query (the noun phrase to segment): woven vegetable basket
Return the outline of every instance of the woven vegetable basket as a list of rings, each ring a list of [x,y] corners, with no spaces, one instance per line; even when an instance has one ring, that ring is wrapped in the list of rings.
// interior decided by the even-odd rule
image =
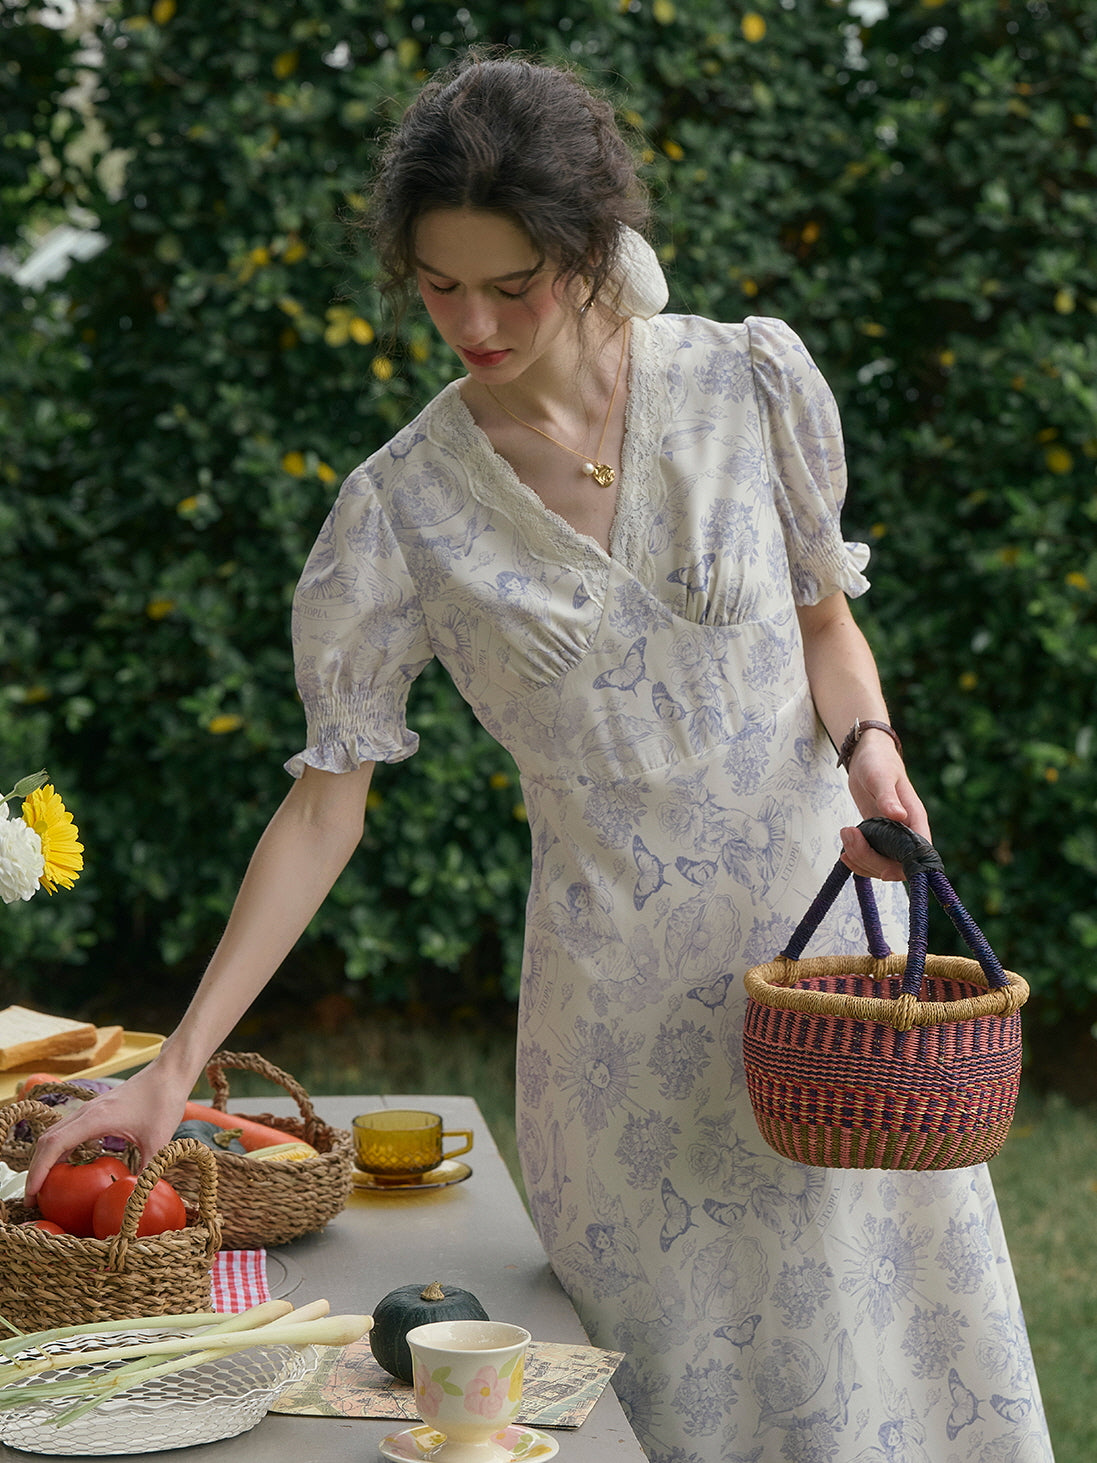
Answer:
[[[870,880],[855,875],[839,861],[780,956],[747,972],[743,1055],[748,1091],[761,1135],[780,1154],[799,1163],[823,1167],[934,1170],[974,1165],[995,1156],[1005,1141],[1015,1110],[1022,1061],[1020,1011],[1030,992],[1024,979],[1004,968],[946,879],[940,858],[931,844],[898,822],[870,818],[860,828],[875,849],[903,863],[910,893],[910,937],[906,956],[891,953],[882,930]],[[799,957],[848,877],[854,877],[869,948],[867,956]],[[927,955],[929,890],[944,908],[975,958]]]
[[[217,1207],[217,1170],[212,1154],[199,1143],[186,1138],[167,1144],[144,1169],[124,1211],[120,1233],[105,1240],[53,1234],[22,1226],[25,1221],[41,1217],[35,1205],[19,1202],[0,1203],[0,1316],[21,1330],[28,1331],[100,1321],[210,1310],[211,1304],[211,1269],[221,1240]],[[137,1238],[136,1230],[153,1185],[185,1162],[201,1176],[194,1211],[188,1205],[188,1224],[181,1230]],[[37,1101],[25,1100],[0,1109],[0,1122],[5,1129],[27,1118],[37,1133],[57,1120],[57,1114]]]
[[[32,1132],[31,1124],[24,1119],[13,1122],[0,1141],[0,1160],[13,1170],[21,1172],[29,1168],[34,1150],[36,1128]],[[44,1095],[54,1094],[78,1101],[90,1101],[96,1095],[94,1091],[59,1080],[35,1084],[32,1090],[34,1100],[41,1102]],[[73,1152],[77,1158],[88,1160],[100,1156],[107,1151],[95,1140],[81,1146]],[[132,1171],[136,1171],[138,1164],[136,1153],[113,1153],[128,1163]],[[55,1118],[60,1118],[61,1112],[55,1112]],[[51,1106],[43,1101],[42,1106]]]
[[[354,1167],[353,1137],[348,1130],[331,1127],[318,1119],[309,1096],[295,1079],[256,1053],[233,1053],[222,1051],[212,1057],[205,1071],[213,1093],[212,1107],[228,1112],[229,1086],[225,1069],[255,1072],[286,1090],[299,1105],[300,1118],[275,1117],[268,1114],[247,1114],[255,1120],[286,1133],[286,1140],[301,1139],[316,1149],[318,1156],[295,1160],[259,1160],[225,1151],[213,1153],[217,1169],[219,1206],[222,1217],[222,1249],[246,1249],[278,1246],[322,1228],[345,1207],[351,1190]],[[181,1172],[177,1186],[185,1198],[192,1187],[185,1172]]]

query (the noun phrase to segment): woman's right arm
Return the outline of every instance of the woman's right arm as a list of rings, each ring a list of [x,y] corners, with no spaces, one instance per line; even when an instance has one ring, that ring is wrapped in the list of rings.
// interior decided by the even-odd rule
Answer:
[[[255,850],[222,937],[188,1009],[155,1060],[118,1087],[81,1107],[44,1132],[37,1142],[27,1181],[27,1197],[35,1194],[50,1166],[82,1141],[109,1134],[130,1140],[146,1162],[171,1139],[190,1093],[208,1061],[276,971],[319,908],[361,839],[373,763],[366,763],[353,772],[335,774],[306,767],[270,821]]]

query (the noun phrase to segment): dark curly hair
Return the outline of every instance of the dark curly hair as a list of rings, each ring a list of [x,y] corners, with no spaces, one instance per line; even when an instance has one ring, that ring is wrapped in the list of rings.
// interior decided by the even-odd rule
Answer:
[[[500,58],[475,51],[428,83],[404,115],[380,156],[367,223],[381,269],[383,292],[406,296],[416,271],[414,239],[418,220],[430,210],[472,208],[503,214],[524,230],[543,259],[552,259],[564,281],[583,276],[593,301],[613,270],[620,224],[644,232],[649,216],[648,202],[632,153],[617,128],[612,107],[565,69],[541,65],[511,54]]]

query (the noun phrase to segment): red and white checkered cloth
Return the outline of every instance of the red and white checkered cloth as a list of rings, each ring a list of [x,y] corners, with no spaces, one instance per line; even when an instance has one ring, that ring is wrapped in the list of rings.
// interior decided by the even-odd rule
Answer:
[[[237,1313],[271,1299],[266,1273],[266,1253],[264,1249],[253,1250],[225,1250],[217,1253],[211,1273],[212,1291],[212,1308],[219,1313]]]

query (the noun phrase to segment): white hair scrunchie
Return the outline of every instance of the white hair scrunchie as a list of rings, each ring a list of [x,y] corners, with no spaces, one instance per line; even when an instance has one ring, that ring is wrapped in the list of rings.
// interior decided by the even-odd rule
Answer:
[[[625,318],[639,317],[649,319],[660,313],[669,301],[669,289],[654,249],[637,231],[621,224],[617,241],[617,260],[609,278],[610,292],[609,304],[615,313]]]

